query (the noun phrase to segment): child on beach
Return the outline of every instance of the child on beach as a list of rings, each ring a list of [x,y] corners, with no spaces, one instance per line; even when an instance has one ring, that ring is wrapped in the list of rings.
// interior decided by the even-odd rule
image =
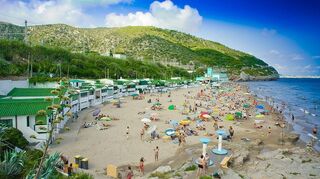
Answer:
[[[158,161],[159,153],[159,147],[157,145],[155,149],[154,148],[155,156],[155,161]]]
[[[141,157],[139,165],[139,169],[141,174],[144,175],[144,163],[145,161],[143,157]]]
[[[272,134],[271,133],[271,127],[269,125],[268,130],[268,135]]]
[[[232,140],[234,134],[234,130],[231,125],[229,128],[230,140]]]
[[[129,167],[128,165],[128,168],[127,179],[132,179],[134,175],[132,170],[130,165]]]
[[[198,160],[198,165],[197,176],[201,176],[203,172],[205,163],[205,160],[203,155],[202,154]]]

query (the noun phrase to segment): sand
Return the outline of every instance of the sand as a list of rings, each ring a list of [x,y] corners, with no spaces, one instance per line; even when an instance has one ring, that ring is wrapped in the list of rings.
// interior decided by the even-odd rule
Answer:
[[[151,126],[156,125],[158,133],[163,137],[165,129],[173,127],[165,122],[173,119],[177,120],[186,119],[185,115],[182,115],[180,110],[186,98],[185,96],[189,90],[194,97],[204,86],[195,88],[181,89],[173,91],[171,96],[172,102],[169,102],[168,94],[152,96],[149,93],[144,100],[133,100],[132,97],[125,97],[122,101],[121,108],[117,108],[111,104],[101,105],[81,111],[77,120],[68,123],[68,127],[70,127],[70,131],[65,131],[58,136],[62,139],[60,144],[53,144],[50,148],[50,152],[57,151],[68,157],[71,162],[74,161],[73,156],[80,155],[89,158],[89,168],[88,172],[92,174],[97,178],[103,178],[102,174],[109,163],[118,166],[128,165],[137,166],[141,157],[144,157],[147,165],[146,172],[149,172],[158,166],[168,162],[168,159],[174,159],[177,151],[183,151],[179,146],[171,141],[166,142],[161,139],[148,142],[140,139],[140,132],[143,127],[143,123],[139,120],[149,115],[141,115],[137,114],[144,111],[148,114],[157,113],[160,121],[150,123]],[[250,138],[250,140],[261,139],[267,148],[274,149],[281,147],[279,140],[281,137],[281,128],[274,125],[276,119],[280,118],[278,113],[273,113],[264,117],[265,122],[262,129],[255,129],[253,126],[254,117],[250,117],[249,120],[241,120],[241,122],[224,120],[218,123],[226,128],[233,126],[235,133],[233,143],[240,142],[242,137]],[[85,122],[93,122],[94,118],[91,112],[96,108],[101,109],[101,114],[107,114],[120,120],[103,122],[112,126],[105,130],[98,130],[95,126],[87,128],[82,128],[81,125]],[[201,149],[201,146],[199,139],[204,136],[205,132],[214,133],[213,122],[205,122],[206,131],[198,131],[200,136],[188,136],[186,139],[186,147],[198,144]],[[153,103],[158,97],[164,109],[160,111],[153,111],[150,109],[151,105],[146,101],[151,98]],[[160,149],[158,162],[154,162],[154,148],[158,145]],[[216,136],[209,137],[212,141],[209,146],[210,149],[217,144]],[[176,105],[179,110],[169,111],[168,106],[172,104]],[[237,93],[245,97],[246,88],[242,88]],[[254,116],[254,109],[250,108],[248,115],[252,114]],[[129,138],[126,137],[127,126],[129,126]],[[272,133],[268,134],[268,126],[272,127]],[[190,127],[195,129],[196,123],[192,122]],[[145,138],[148,138],[150,134],[145,133]],[[188,100],[193,104],[194,100]]]

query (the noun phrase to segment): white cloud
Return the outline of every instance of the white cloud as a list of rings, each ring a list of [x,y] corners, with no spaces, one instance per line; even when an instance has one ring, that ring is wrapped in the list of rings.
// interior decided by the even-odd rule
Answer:
[[[111,13],[106,15],[105,20],[107,26],[111,27],[134,26],[154,26],[158,27],[163,28],[178,30],[191,33],[196,32],[199,27],[202,23],[202,18],[199,14],[197,10],[187,5],[185,5],[183,9],[173,4],[173,1],[168,0],[161,2],[155,1],[151,4],[148,12],[144,12],[138,11],[134,13],[129,13],[125,15],[123,14],[119,14]]]
[[[281,53],[278,51],[273,49],[269,51],[269,53],[275,55],[279,55]]]
[[[272,36],[276,34],[278,32],[274,29],[263,28],[261,32],[262,35],[265,36]]]
[[[291,56],[291,60],[302,60],[305,58],[303,57],[299,54],[294,54],[292,55]]]
[[[94,26],[95,22],[95,18],[88,14],[84,12],[84,8],[91,6],[101,5],[105,5],[105,6],[113,4],[122,3],[120,2],[130,3],[132,0],[49,0],[51,1],[43,0],[33,0],[27,1],[17,0],[0,0],[0,20],[3,21],[23,25],[25,19],[28,20],[30,25],[39,24],[43,24],[62,23],[82,27],[89,27]]]

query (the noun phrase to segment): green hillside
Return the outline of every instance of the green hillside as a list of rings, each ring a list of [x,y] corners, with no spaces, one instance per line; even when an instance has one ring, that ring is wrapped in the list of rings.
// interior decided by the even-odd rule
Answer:
[[[133,27],[111,28],[77,28],[61,24],[48,25],[34,26],[28,28],[29,40],[32,46],[37,45],[48,47],[59,47],[70,51],[74,53],[93,53],[105,55],[111,54],[123,54],[132,59],[138,59],[143,63],[160,63],[165,66],[168,65],[195,71],[201,72],[205,67],[210,66],[228,73],[232,78],[237,79],[242,71],[251,76],[277,76],[278,74],[275,69],[256,57],[250,55],[236,50],[231,49],[221,44],[203,39],[187,34],[171,30],[166,30],[153,27],[143,27],[137,26]]]

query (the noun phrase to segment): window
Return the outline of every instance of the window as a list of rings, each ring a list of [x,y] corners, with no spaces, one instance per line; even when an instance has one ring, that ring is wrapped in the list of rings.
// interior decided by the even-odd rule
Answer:
[[[13,123],[12,119],[0,119],[0,125],[3,125],[7,127],[13,127]]]
[[[87,93],[81,93],[81,97],[86,97],[87,95]]]
[[[30,125],[29,116],[27,116],[27,127],[31,126]]]

